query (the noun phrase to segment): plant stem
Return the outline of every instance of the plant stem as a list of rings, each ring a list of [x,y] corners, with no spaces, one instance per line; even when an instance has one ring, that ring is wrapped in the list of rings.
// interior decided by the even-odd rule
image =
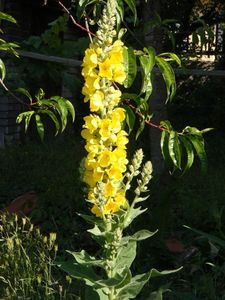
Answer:
[[[74,25],[78,27],[82,30],[93,36],[97,36],[95,34],[90,31],[86,28],[81,25],[77,22],[76,21],[73,16],[70,12],[64,5],[61,1],[58,1],[59,4],[63,9],[69,16]]]

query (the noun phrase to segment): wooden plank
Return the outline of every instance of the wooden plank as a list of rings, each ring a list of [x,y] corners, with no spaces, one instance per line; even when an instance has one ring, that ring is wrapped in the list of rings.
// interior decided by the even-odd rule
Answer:
[[[56,56],[51,56],[38,53],[27,51],[21,50],[17,50],[20,56],[28,58],[34,59],[51,62],[59,63],[65,65],[69,67],[77,67],[81,66],[81,61],[73,59],[60,57]]]
[[[19,55],[23,57],[34,59],[51,62],[62,64],[68,67],[80,67],[82,63],[81,61],[69,58],[65,58],[56,56],[50,56],[33,52],[26,51],[22,50],[18,50]],[[195,69],[184,69],[174,68],[174,72],[178,75],[183,76],[191,76],[189,75],[198,76],[215,76],[224,77],[225,75],[225,70],[215,70]],[[155,73],[160,73],[159,69],[158,68],[154,68]]]

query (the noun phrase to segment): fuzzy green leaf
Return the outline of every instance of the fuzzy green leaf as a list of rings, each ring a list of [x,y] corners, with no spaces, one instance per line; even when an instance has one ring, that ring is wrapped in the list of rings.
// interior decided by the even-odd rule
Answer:
[[[147,239],[151,237],[157,233],[159,231],[157,230],[153,232],[151,232],[147,230],[141,230],[137,232],[134,235],[130,236],[130,239],[137,241],[139,241]]]
[[[142,207],[138,207],[136,208],[132,208],[127,212],[127,216],[125,218],[124,224],[124,228],[128,227],[136,217],[137,217],[143,213],[147,210],[147,208],[143,209],[140,208]]]
[[[67,250],[66,252],[70,253],[75,259],[78,264],[80,264],[88,266],[96,266],[103,267],[103,262],[102,260],[98,260],[94,257],[89,255],[85,250],[83,250],[80,252],[75,252],[69,251]]]
[[[136,78],[137,70],[136,56],[132,48],[125,48],[124,46],[123,54],[124,60],[124,64],[126,76],[126,78],[123,84],[126,87],[124,88],[129,88],[133,83],[134,79]]]
[[[119,254],[116,260],[115,267],[115,271],[119,273],[126,267],[129,269],[134,260],[136,256],[136,241],[132,240],[130,240],[126,243],[123,243],[123,240],[121,241],[122,245]],[[126,237],[125,238],[126,240]]]
[[[80,280],[84,280],[87,285],[90,286],[94,286],[97,280],[98,281],[100,279],[95,273],[92,268],[92,267],[84,265],[79,265],[81,264],[74,263],[74,261],[65,261],[63,262],[56,262],[56,263],[58,266],[72,277]]]

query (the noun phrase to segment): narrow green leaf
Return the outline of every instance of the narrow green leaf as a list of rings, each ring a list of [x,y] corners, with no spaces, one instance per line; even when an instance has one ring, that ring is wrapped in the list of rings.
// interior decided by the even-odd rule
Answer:
[[[32,111],[28,111],[30,112],[27,112],[25,119],[25,132],[27,132],[30,122],[31,118],[34,114],[36,112]]]
[[[144,49],[145,53],[145,54],[139,57],[141,67],[142,79],[142,84],[141,93],[145,93],[145,101],[147,101],[150,96],[152,92],[152,71],[155,64],[155,58],[156,56],[154,48],[150,47]]]
[[[177,132],[173,131],[172,130],[169,134],[169,138],[168,143],[169,154],[173,163],[176,167],[180,169],[181,167],[181,157],[179,141]]]
[[[126,111],[126,123],[128,126],[129,134],[130,134],[134,127],[136,117],[134,112],[133,111],[128,105],[124,105],[124,107]]]
[[[75,120],[75,110],[73,105],[70,101],[65,99],[65,101],[67,109],[71,115],[73,123]]]
[[[26,116],[27,114],[27,112],[22,112],[24,113],[21,113],[17,116],[16,121],[17,124],[21,123]]]
[[[40,115],[36,114],[35,115],[36,125],[39,136],[43,142],[44,136],[44,126],[42,120],[41,122],[41,118]]]
[[[204,232],[193,228],[185,225],[182,226],[184,227],[191,230],[192,231],[201,236],[209,240],[210,241],[215,243],[220,246],[224,249],[225,249],[225,240],[222,239],[218,237],[211,234],[207,233]]]
[[[2,81],[3,81],[6,75],[6,70],[5,65],[2,59],[0,57],[0,67],[1,77]]]
[[[51,118],[55,125],[56,130],[55,135],[57,135],[59,131],[60,127],[59,122],[57,118],[53,112],[49,110],[45,109],[46,110],[42,109],[37,111],[39,112],[37,113],[45,114],[49,116]]]
[[[15,23],[16,25],[17,21],[10,15],[2,12],[0,12],[0,19],[8,21],[12,23]]]
[[[42,88],[39,88],[39,89],[35,95],[35,97],[39,102],[45,95],[45,93]]]
[[[29,91],[24,88],[19,88],[15,90],[17,92],[26,96],[30,101],[31,104],[32,102],[32,97],[30,93],[28,92]]]
[[[124,61],[125,72],[126,74],[126,78],[124,82],[124,86],[127,88],[129,88],[132,84],[135,78],[136,78],[137,71],[136,54],[135,56],[134,51],[132,48],[128,48],[124,47],[123,53]]]
[[[116,5],[117,5],[116,9],[116,13],[117,27],[119,27],[119,26],[123,20],[124,14],[124,7],[123,2],[122,0],[118,0],[117,2],[116,0]]]
[[[145,120],[142,119],[140,122],[140,125],[137,131],[135,138],[137,140],[140,134],[141,134],[145,127]]]
[[[170,156],[168,144],[169,144],[169,132],[165,130],[162,132],[160,144],[161,150],[162,155],[164,160],[167,165],[168,165],[169,169],[172,169],[174,165],[172,160]]]
[[[174,97],[176,90],[176,82],[175,75],[173,69],[169,63],[164,59],[161,57],[157,56],[156,58],[156,62],[161,72],[165,82],[166,86],[167,93],[167,97],[166,102],[170,101]]]
[[[166,52],[159,54],[158,57],[168,57],[174,61],[179,65],[177,66],[181,66],[181,61],[179,57],[174,53],[169,52]]]
[[[184,174],[190,169],[193,164],[194,160],[194,153],[193,148],[191,144],[188,139],[184,136],[181,136],[181,141],[184,147],[185,147],[186,153],[187,158],[185,167],[182,173],[183,174]]]
[[[205,150],[204,140],[202,136],[196,135],[188,135],[186,136],[194,147],[197,155],[200,161],[201,167],[202,172],[205,173],[207,168],[207,158]]]
[[[136,23],[137,17],[136,5],[134,0],[124,0],[132,12],[134,16],[134,23]]]
[[[55,105],[55,107],[59,114],[61,118],[62,128],[62,133],[65,129],[67,124],[67,118],[68,112],[67,105],[64,98],[63,98],[59,96],[54,96],[53,98],[52,96],[50,100],[54,100],[51,102],[56,102]]]

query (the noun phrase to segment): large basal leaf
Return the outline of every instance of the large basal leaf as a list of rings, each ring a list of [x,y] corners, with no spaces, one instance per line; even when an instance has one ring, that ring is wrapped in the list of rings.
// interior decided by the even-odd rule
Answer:
[[[77,252],[69,251],[67,249],[67,252],[71,254],[75,259],[78,264],[82,264],[88,266],[96,266],[103,267],[103,261],[101,260],[97,260],[94,256],[90,256],[85,250],[79,251],[81,252]]]
[[[136,256],[136,241],[132,240],[131,240],[126,243],[127,244],[122,244],[119,254],[116,260],[115,267],[115,271],[119,273],[126,267],[129,269],[134,260]],[[122,240],[121,242],[123,242]]]
[[[78,264],[73,261],[67,261],[63,262],[58,262],[56,263],[58,266],[59,267],[71,276],[77,279],[85,281],[86,284],[93,287],[98,280],[100,279],[93,270],[92,267]]]

